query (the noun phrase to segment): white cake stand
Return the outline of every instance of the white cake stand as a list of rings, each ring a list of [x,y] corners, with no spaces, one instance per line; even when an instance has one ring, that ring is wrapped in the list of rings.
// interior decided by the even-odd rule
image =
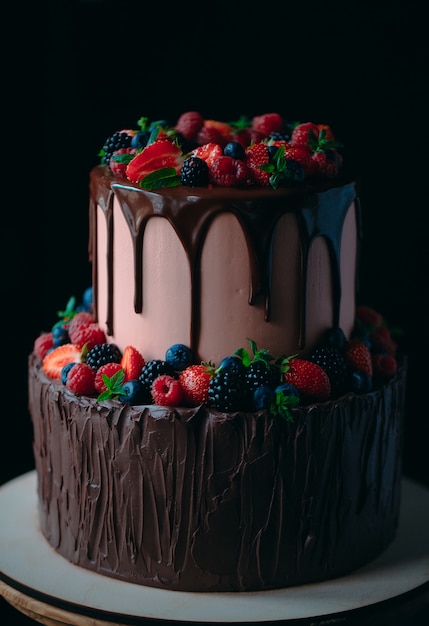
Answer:
[[[72,565],[51,548],[40,532],[37,519],[36,473],[32,471],[13,480],[0,488],[0,594],[17,609],[43,624],[50,625],[68,624],[74,626],[154,624],[295,624],[348,624],[361,614],[367,619],[369,615],[396,614],[405,607],[429,605],[429,490],[404,478],[400,521],[396,539],[380,557],[349,575],[326,582],[272,591],[241,593],[194,593],[162,590],[118,581]]]

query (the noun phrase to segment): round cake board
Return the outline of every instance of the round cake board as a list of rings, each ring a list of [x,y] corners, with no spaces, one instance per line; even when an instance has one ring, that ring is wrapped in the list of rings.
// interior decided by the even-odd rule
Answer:
[[[341,617],[343,621],[349,612],[354,612],[407,596],[422,589],[426,598],[429,586],[429,491],[416,483],[403,478],[401,515],[396,539],[380,557],[349,575],[320,583],[270,591],[239,593],[200,593],[171,591],[137,585],[113,579],[73,565],[54,551],[44,538],[39,529],[37,509],[37,474],[33,470],[0,487],[0,577],[3,582],[0,592],[5,598],[23,612],[29,611],[42,616],[45,622],[83,625],[102,624],[104,619],[111,624],[132,624],[141,619],[188,623],[244,624]],[[61,621],[64,612],[70,613],[76,621]]]

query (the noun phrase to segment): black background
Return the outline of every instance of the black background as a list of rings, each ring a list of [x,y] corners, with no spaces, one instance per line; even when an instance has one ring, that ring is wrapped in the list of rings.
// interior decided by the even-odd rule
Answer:
[[[71,295],[79,297],[92,280],[87,252],[88,230],[88,174],[106,137],[118,129],[135,126],[140,116],[173,121],[185,110],[198,110],[206,117],[228,120],[275,110],[291,120],[329,123],[344,146],[345,163],[361,177],[364,238],[361,257],[359,301],[380,310],[392,326],[403,329],[403,343],[409,355],[409,374],[404,436],[403,463],[405,475],[429,487],[428,342],[429,255],[428,248],[428,120],[429,100],[427,27],[419,1],[276,2],[254,4],[234,2],[164,4],[132,1],[83,0],[16,4],[5,26],[13,36],[4,53],[3,104],[7,109],[3,139],[3,193],[1,261],[3,317],[1,484],[33,468],[32,432],[28,414],[26,390],[27,356],[39,331],[48,329]],[[9,624],[33,623],[4,607]]]

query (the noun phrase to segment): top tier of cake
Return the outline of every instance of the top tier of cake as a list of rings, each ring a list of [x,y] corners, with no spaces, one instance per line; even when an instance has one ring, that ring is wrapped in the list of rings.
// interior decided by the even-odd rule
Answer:
[[[239,348],[248,346],[248,337],[275,356],[309,353],[326,328],[340,326],[348,337],[354,324],[359,226],[359,205],[355,182],[335,180],[309,183],[276,189],[269,187],[232,188],[228,187],[190,188],[182,185],[149,191],[123,178],[114,176],[108,167],[98,166],[91,171],[90,232],[90,259],[93,265],[94,313],[108,337],[122,349],[131,343],[148,359],[163,359],[166,349],[175,343],[182,343],[192,348],[199,359],[216,363]]]

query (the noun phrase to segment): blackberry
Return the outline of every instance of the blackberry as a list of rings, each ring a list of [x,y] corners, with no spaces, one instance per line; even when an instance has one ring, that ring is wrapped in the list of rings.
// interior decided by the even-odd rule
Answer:
[[[176,373],[174,369],[170,364],[163,360],[158,359],[154,359],[147,362],[143,367],[139,379],[143,386],[143,388],[146,393],[150,394],[153,381],[159,376],[165,374],[177,378]]]
[[[207,186],[209,182],[209,168],[206,162],[198,157],[190,156],[184,162],[181,171],[180,177],[182,185],[193,187],[202,186]]]
[[[107,138],[103,147],[104,154],[103,157],[103,164],[109,165],[112,156],[114,152],[120,149],[125,148],[129,148],[131,144],[132,137],[125,132],[118,131],[114,133],[109,137]]]
[[[255,360],[249,364],[249,366],[245,368],[245,380],[247,388],[252,396],[256,388],[261,387],[267,387],[274,389],[281,383],[281,377],[279,368],[262,360]]]
[[[86,357],[87,364],[91,366],[92,369],[97,370],[103,365],[113,362],[114,363],[120,363],[122,357],[122,353],[116,344],[105,343],[103,344],[98,344],[89,350]]]
[[[309,360],[319,365],[326,373],[330,380],[332,392],[332,396],[336,397],[345,392],[347,386],[348,376],[348,369],[347,364],[340,350],[335,347],[324,345],[316,346],[309,358]]]
[[[244,378],[234,370],[222,369],[210,380],[208,392],[209,404],[213,407],[221,411],[228,412],[233,412],[245,408],[247,401],[247,390]]]

